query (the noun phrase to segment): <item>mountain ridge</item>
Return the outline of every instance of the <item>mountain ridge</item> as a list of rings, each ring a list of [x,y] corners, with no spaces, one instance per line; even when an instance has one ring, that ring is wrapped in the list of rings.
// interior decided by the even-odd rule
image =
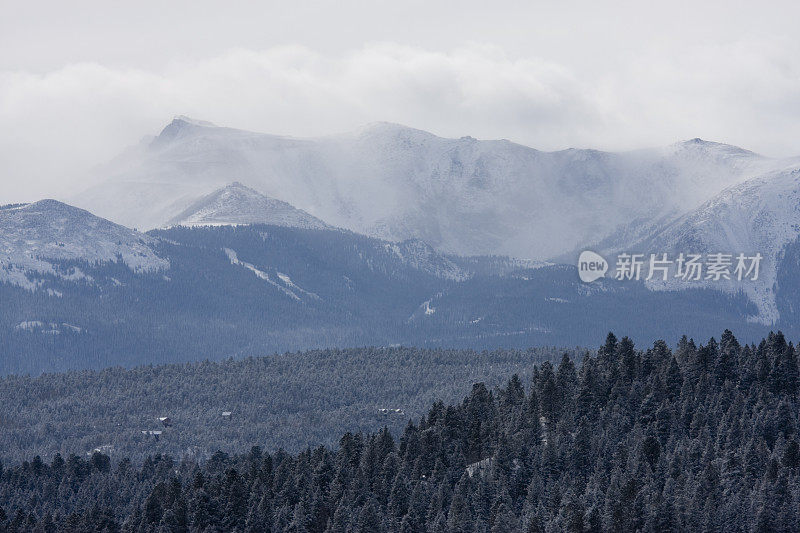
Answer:
[[[157,239],[96,216],[89,212],[52,199],[46,199],[32,203],[0,207],[0,280],[30,289],[36,288],[40,283],[36,276],[53,275],[66,279],[83,276],[77,268],[64,273],[54,266],[54,262],[77,261],[92,263],[121,262],[134,272],[148,272],[169,269],[169,262],[158,256],[154,249]]]
[[[695,209],[634,233],[631,227],[623,228],[616,237],[600,244],[598,248],[607,254],[623,252],[666,253],[690,253],[763,254],[758,280],[741,282],[735,280],[703,281],[692,284],[731,292],[742,291],[758,306],[759,314],[752,318],[766,324],[776,323],[780,315],[776,299],[776,283],[784,249],[800,236],[800,167],[791,167],[758,176],[727,188]],[[671,278],[667,281],[653,280],[648,285],[657,290],[675,290],[686,286],[686,282]]]
[[[726,187],[778,164],[773,160],[733,146],[694,139],[665,148],[616,153],[585,149],[545,152],[506,140],[480,140],[470,137],[446,138],[395,123],[373,123],[349,133],[302,139],[207,125],[201,120],[177,118],[151,143],[103,169],[107,179],[74,199],[76,204],[132,227],[150,228],[162,226],[200,198],[234,180],[287,203],[334,226],[393,241],[420,238],[442,252],[464,255],[506,255],[528,259],[547,260],[583,244],[600,240],[631,218],[659,218],[671,210],[689,211]],[[119,198],[131,199],[121,206]]]
[[[671,334],[677,331],[696,331],[700,336],[729,323],[759,336],[763,330],[744,321],[757,310],[743,297],[693,289],[678,293],[648,290],[642,283],[620,283],[604,279],[587,286],[579,281],[575,266],[546,264],[500,257],[462,257],[443,254],[419,239],[393,243],[339,229],[311,229],[270,225],[178,226],[142,234],[101,219],[85,211],[52,201],[0,210],[0,237],[18,236],[11,260],[0,270],[0,336],[0,373],[35,373],[76,368],[186,361],[331,346],[395,345],[488,348],[562,344],[573,346],[624,324],[639,336]],[[658,320],[643,320],[641,309],[657,309]]]

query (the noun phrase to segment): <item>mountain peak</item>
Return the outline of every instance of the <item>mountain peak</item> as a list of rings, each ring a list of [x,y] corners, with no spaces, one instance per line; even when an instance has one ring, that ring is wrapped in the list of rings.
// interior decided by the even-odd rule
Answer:
[[[172,123],[183,123],[187,125],[202,127],[217,127],[214,123],[207,121],[192,118],[185,115],[176,115],[173,119]]]
[[[311,229],[322,229],[331,228],[327,224],[313,216],[287,203],[267,196],[237,181],[214,191],[198,200],[168,222],[167,226],[183,225],[188,226],[256,224],[264,224]]]
[[[385,135],[408,134],[421,135],[431,137],[435,137],[435,135],[427,131],[396,123],[384,121],[375,121],[367,124],[358,129],[357,133],[362,136],[369,135]]]
[[[760,157],[760,155],[740,147],[734,145],[706,140],[697,137],[695,138],[679,142],[673,145],[675,151],[683,150],[686,151],[703,152],[707,153],[712,152],[722,155]]]
[[[39,208],[52,211],[83,213],[89,213],[89,212],[57,200],[53,199],[44,199],[28,204],[27,205],[33,208]]]
[[[224,191],[240,191],[254,194],[255,195],[264,196],[253,188],[245,186],[245,185],[238,181],[235,181],[228,184],[219,190]]]
[[[87,211],[54,199],[44,199],[33,202],[27,203],[12,204],[0,206],[0,224],[8,222],[13,219],[60,216],[64,217],[77,219],[82,218],[96,218],[99,220],[103,220]]]
[[[211,122],[194,119],[183,115],[176,115],[173,119],[150,144],[156,146],[161,145],[182,137],[188,133],[196,130],[200,128],[215,128],[216,126]]]
[[[7,232],[18,231],[23,231],[29,234],[45,232],[55,240],[73,234],[78,234],[86,230],[98,230],[104,233],[112,233],[116,236],[127,235],[134,241],[151,241],[151,238],[134,230],[97,216],[88,211],[54,199],[43,199],[35,202],[24,204],[14,204],[0,207],[0,230]],[[5,237],[11,238],[9,232]]]
[[[408,126],[401,124],[388,121],[374,121],[366,124],[360,129],[365,130],[400,130],[415,129]]]

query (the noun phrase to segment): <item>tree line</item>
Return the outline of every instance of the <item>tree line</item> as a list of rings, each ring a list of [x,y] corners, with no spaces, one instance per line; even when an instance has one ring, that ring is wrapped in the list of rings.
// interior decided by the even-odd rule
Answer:
[[[38,458],[1,469],[2,526],[9,531],[194,531],[403,532],[792,531],[800,530],[800,446],[798,442],[798,350],[779,333],[773,333],[756,345],[741,345],[729,330],[699,345],[684,336],[673,350],[662,340],[642,351],[628,339],[609,335],[596,354],[577,363],[566,353],[557,366],[546,361],[534,367],[528,380],[514,375],[502,386],[494,389],[477,382],[460,403],[434,402],[423,416],[409,422],[398,439],[387,429],[369,433],[344,433],[336,447],[314,447],[292,454],[281,450],[266,452],[257,446],[242,454],[216,453],[203,463],[155,455],[136,468],[125,458],[113,465],[106,455],[56,457],[47,463]]]
[[[434,401],[456,402],[474,382],[484,381],[490,388],[501,384],[514,372],[527,380],[536,363],[558,359],[564,350],[545,347],[516,350],[477,351],[400,347],[384,348],[327,349],[221,361],[76,371],[41,375],[36,377],[8,376],[0,379],[0,395],[4,404],[0,412],[0,460],[12,464],[38,455],[49,462],[57,451],[66,458],[70,453],[85,454],[99,447],[115,462],[127,456],[137,466],[149,455],[169,455],[179,461],[186,454],[202,460],[219,450],[229,453],[240,451],[255,443],[270,451],[282,447],[293,454],[309,446],[335,446],[344,431],[371,433],[385,426],[398,436],[409,418],[422,416]],[[164,427],[158,418],[169,417],[173,425]],[[142,431],[162,431],[161,435],[144,435]],[[571,349],[574,358],[580,358],[583,352]]]

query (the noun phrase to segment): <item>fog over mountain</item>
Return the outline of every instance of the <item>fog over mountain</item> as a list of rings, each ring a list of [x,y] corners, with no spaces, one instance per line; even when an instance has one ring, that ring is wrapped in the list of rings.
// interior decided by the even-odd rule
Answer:
[[[785,161],[789,168],[768,173],[728,188],[696,208],[680,216],[662,219],[650,224],[633,223],[598,245],[609,256],[619,252],[668,253],[674,258],[680,253],[714,253],[733,254],[731,271],[736,264],[735,254],[742,253],[752,256],[759,253],[763,256],[758,273],[758,279],[738,283],[736,279],[704,280],[690,283],[697,288],[703,286],[730,292],[742,291],[757,305],[759,312],[753,319],[768,324],[776,322],[780,315],[776,295],[783,287],[778,286],[778,275],[783,263],[787,262],[786,247],[797,240],[800,235],[800,161]],[[654,278],[647,284],[652,288],[660,290],[679,290],[687,287],[687,282],[677,279],[671,271],[668,281]]]
[[[5,2],[0,20],[0,474],[0,533],[43,532],[543,533],[619,531],[800,532],[800,41],[797,37],[800,2],[536,2],[463,0],[459,2],[255,2],[86,0],[79,2]]]
[[[72,203],[119,223],[144,230],[180,222],[181,213],[204,196],[235,181],[306,212],[328,224],[390,240],[421,239],[440,251],[465,255],[501,254],[530,259],[551,258],[604,238],[634,219],[649,222],[689,212],[727,187],[788,163],[770,159],[737,147],[695,139],[662,148],[619,153],[572,149],[555,152],[544,152],[504,140],[448,139],[397,124],[375,123],[351,133],[317,138],[301,139],[236,130],[178,116],[158,136],[133,147],[100,169],[98,184],[71,199]]]

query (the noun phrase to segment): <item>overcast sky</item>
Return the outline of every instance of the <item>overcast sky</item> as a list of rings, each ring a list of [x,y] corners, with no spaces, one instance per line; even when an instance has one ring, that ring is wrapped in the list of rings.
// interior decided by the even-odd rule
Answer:
[[[392,1],[281,2],[137,1],[0,1],[0,203],[63,195],[83,187],[90,168],[107,160],[148,134],[156,134],[177,113],[233,127],[298,136],[320,135],[350,130],[371,121],[386,120],[424,129],[440,135],[506,138],[544,150],[583,147],[617,150],[664,144],[695,137],[735,144],[770,155],[800,155],[800,40],[797,36],[800,2],[707,2],[602,2]]]

